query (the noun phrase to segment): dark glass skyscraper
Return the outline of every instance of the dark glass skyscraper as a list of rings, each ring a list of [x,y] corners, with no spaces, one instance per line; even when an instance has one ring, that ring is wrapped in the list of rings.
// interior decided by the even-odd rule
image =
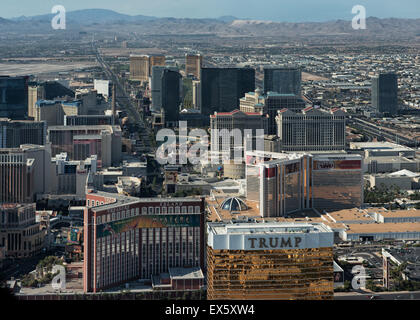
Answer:
[[[264,70],[264,93],[271,92],[276,92],[282,94],[293,94],[299,96],[301,95],[301,67],[266,67]]]
[[[180,73],[176,71],[169,69],[165,69],[162,74],[162,80],[161,95],[162,107],[165,112],[165,122],[175,122],[179,120],[180,105],[182,101],[182,77]]]
[[[201,75],[202,99],[202,114],[209,115],[217,111],[220,112],[225,111],[229,112],[239,108],[239,99],[243,97],[248,92],[255,91],[255,70],[251,68],[202,68]]]
[[[21,144],[26,144],[45,145],[46,141],[46,131],[47,127],[46,122],[40,121],[18,120],[13,120],[2,118],[0,118],[0,148],[19,148]]]
[[[398,82],[397,75],[393,73],[387,73],[385,74],[379,74],[379,76],[372,79],[372,90],[371,94],[372,102],[372,106],[380,113],[388,115],[395,115],[398,110]]]
[[[0,76],[0,117],[13,119],[14,120],[19,120],[27,118],[28,104],[28,77],[18,77]]]

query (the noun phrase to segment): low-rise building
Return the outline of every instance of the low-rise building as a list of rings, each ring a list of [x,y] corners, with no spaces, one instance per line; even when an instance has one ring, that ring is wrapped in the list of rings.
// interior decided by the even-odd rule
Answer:
[[[369,185],[371,188],[383,186],[389,188],[393,187],[397,187],[402,190],[409,190],[418,189],[419,181],[420,174],[414,173],[408,170],[404,169],[396,172],[383,174],[371,174],[366,177],[369,182]]]
[[[386,223],[364,224],[347,224],[345,230],[340,231],[340,237],[345,241],[378,241],[391,239],[396,240],[420,240],[420,223],[416,222],[417,223]]]

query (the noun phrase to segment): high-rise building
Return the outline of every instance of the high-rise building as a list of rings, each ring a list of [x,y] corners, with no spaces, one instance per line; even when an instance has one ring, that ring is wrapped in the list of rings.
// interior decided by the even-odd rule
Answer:
[[[86,189],[86,181],[89,174],[94,175],[97,169],[97,156],[93,155],[83,161],[69,160],[66,153],[62,153],[51,159],[52,165],[54,168],[54,173],[51,178],[52,192],[54,194],[76,195],[83,198],[85,197]]]
[[[162,66],[155,66],[152,68],[151,81],[151,95],[152,99],[151,106],[151,110],[156,113],[157,113],[161,112],[162,104],[162,74],[166,67]]]
[[[246,151],[246,157],[247,200],[255,201],[259,204],[260,216],[265,217],[274,217],[287,215],[313,208],[320,210],[331,209],[342,209],[360,207],[363,203],[363,182],[362,157],[358,155],[342,154],[319,155],[287,153],[274,153],[255,151]]]
[[[396,73],[387,73],[385,74],[379,74],[379,76],[372,79],[372,107],[376,109],[378,113],[381,113],[387,115],[393,115],[397,114],[398,110],[398,81]]]
[[[186,54],[185,71],[186,76],[193,75],[196,79],[200,79],[203,57],[199,54],[191,55],[193,54]]]
[[[0,177],[1,181],[0,186],[0,203],[28,203],[34,201],[34,179],[33,175],[34,167],[34,159],[30,158],[23,150],[17,149],[0,149]]]
[[[151,81],[151,91],[152,99],[151,110],[157,113],[161,112],[162,108],[162,99],[164,95],[168,94],[168,92],[162,92],[163,84],[163,80],[167,81],[168,79],[164,79],[165,70],[173,71],[174,72],[178,72],[178,67],[160,66],[155,66],[152,68]],[[174,86],[179,85],[179,78],[178,82],[171,84]],[[166,84],[165,88],[168,89],[168,84]],[[178,90],[178,96],[179,94],[179,89]],[[181,100],[180,96],[178,99]]]
[[[133,80],[143,82],[148,82],[151,75],[153,66],[165,66],[165,60],[166,62],[165,56],[161,55],[142,55],[138,56],[134,55],[130,55],[130,80]]]
[[[101,114],[103,115],[64,115],[64,126],[79,126],[84,125],[82,126],[108,125],[112,125],[113,123],[113,115],[105,115]]]
[[[149,56],[150,61],[149,68],[149,77],[151,74],[152,68],[155,66],[165,66],[166,62],[166,57],[163,55],[159,55],[155,54],[157,55],[151,55]]]
[[[35,116],[35,105],[38,100],[43,100],[46,98],[45,94],[45,87],[41,85],[36,84],[28,86],[28,116],[34,118]]]
[[[22,145],[18,148],[4,148],[0,149],[0,203],[24,203],[33,202],[36,194],[50,193],[51,189],[50,178],[52,173],[51,160],[51,153],[48,145],[43,146],[37,145]]]
[[[89,125],[87,126],[52,126],[47,129],[48,140],[51,144],[52,157],[54,157],[58,154],[66,152],[70,160],[84,160],[92,155],[98,155],[98,167],[106,167],[119,165],[121,161],[122,149],[122,135],[120,126],[98,125]]]
[[[251,68],[202,68],[201,73],[201,102],[202,104],[201,109],[203,114],[208,115],[212,114],[217,111],[220,112],[228,112],[239,108],[239,100],[243,97],[246,92],[255,91],[255,70]]]
[[[262,223],[219,223],[207,223],[208,238],[207,243],[207,299],[214,300],[333,300],[333,253],[334,233],[329,227],[323,224],[266,222]]]
[[[26,204],[16,203],[4,203],[0,205],[0,247],[5,248],[5,257],[10,258],[26,258],[41,253],[44,243],[44,231],[41,230],[39,222],[36,222],[35,213],[36,207],[35,203]]]
[[[302,72],[300,67],[265,67],[264,70],[264,93],[273,92],[284,94],[292,94],[297,96],[301,96],[301,74]]]
[[[70,100],[75,98],[75,93],[70,89],[55,81],[49,81],[41,83],[30,83],[28,87],[28,116],[35,118],[35,105],[37,101],[42,100]]]
[[[46,123],[42,121],[41,122],[24,120],[13,120],[2,118],[0,118],[0,148],[17,148],[24,144],[45,145],[46,141]]]
[[[245,148],[245,141],[247,141],[247,147],[251,150],[255,150],[257,146],[256,137],[259,129],[266,131],[267,123],[267,116],[261,113],[247,113],[237,109],[231,112],[216,112],[210,116],[211,142],[211,150],[213,153],[220,152],[230,152],[235,147]],[[239,130],[241,141],[235,141],[234,130]],[[263,134],[261,137],[261,142],[263,142]],[[247,130],[250,135],[246,136]],[[223,131],[224,129],[228,132]]]
[[[195,80],[192,81],[193,93],[193,99],[192,104],[193,102],[193,108],[196,110],[200,110],[201,112],[201,105],[202,105],[201,101],[202,97],[201,88],[201,81]]]
[[[281,94],[273,92],[268,92],[265,96],[259,88],[253,92],[247,92],[240,100],[240,110],[246,112],[262,112],[268,115],[268,125],[266,134],[273,135],[277,133],[276,118],[278,111],[285,108],[295,112],[299,112],[305,108],[306,102],[299,96],[292,94]]]
[[[111,81],[107,80],[94,79],[94,90],[96,90],[98,95],[99,94],[101,94],[107,100],[110,95],[110,82]]]
[[[4,148],[0,149],[0,203],[22,203],[33,202],[35,195],[47,193],[51,192],[51,177],[52,171],[50,146],[47,144],[44,146],[27,144],[29,145],[22,145],[18,148]]]
[[[175,124],[179,119],[180,106],[182,102],[182,77],[177,68],[175,67],[154,66],[152,69],[151,88],[152,94],[152,110],[156,113],[164,112],[165,124]]]
[[[175,125],[179,119],[180,108],[182,101],[182,78],[181,74],[177,71],[169,69],[164,69],[162,76],[162,108],[165,114],[165,124],[172,123],[171,125]]]
[[[64,116],[67,115],[71,116],[81,114],[82,102],[77,100],[75,101],[51,100],[39,100],[35,103],[34,112],[34,121],[45,121],[48,126],[64,125]]]
[[[48,100],[52,100],[57,98],[61,98],[65,97],[67,100],[75,98],[75,92],[64,85],[64,84],[57,81],[47,81],[41,84],[44,88],[45,92],[45,99]]]
[[[70,101],[74,103],[76,102],[80,102],[81,103],[78,110],[78,114],[79,114],[83,115],[88,114],[89,110],[94,110],[96,107],[98,103],[97,95],[97,91],[95,90],[85,88],[83,89],[76,89],[74,101]]]
[[[28,77],[24,76],[14,77],[4,76],[0,76],[0,117],[4,118],[17,119],[26,119],[28,112]]]
[[[346,118],[345,112],[338,108],[333,109],[328,112],[319,110],[319,108],[308,107],[298,113],[285,109],[279,110],[276,118],[277,126],[277,136],[280,138],[282,151],[317,151],[344,150],[346,146],[345,124]]]
[[[203,284],[204,254],[204,228],[205,222],[204,198],[138,198],[89,190],[86,195],[87,207],[84,214],[84,292],[96,292],[110,287],[114,287],[135,279],[148,279],[157,289],[161,286],[174,289],[199,289]],[[185,277],[183,285],[174,287],[174,271],[184,274],[194,271],[199,277]],[[165,285],[161,279],[167,280]]]
[[[130,80],[138,81],[143,82],[147,82],[149,77],[149,56],[144,55],[142,56],[137,56],[131,55],[130,58]]]

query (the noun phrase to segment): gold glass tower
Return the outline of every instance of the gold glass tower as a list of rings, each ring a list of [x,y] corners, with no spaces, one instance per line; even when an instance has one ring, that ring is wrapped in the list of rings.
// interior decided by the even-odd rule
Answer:
[[[312,225],[304,224],[292,224],[293,231],[287,231],[291,228],[283,223],[231,224],[210,223],[208,228],[210,236],[207,251],[207,299],[212,300],[262,300],[299,300],[333,300],[333,232],[323,224]],[[228,249],[232,246],[236,249]],[[301,232],[298,227],[302,227]]]

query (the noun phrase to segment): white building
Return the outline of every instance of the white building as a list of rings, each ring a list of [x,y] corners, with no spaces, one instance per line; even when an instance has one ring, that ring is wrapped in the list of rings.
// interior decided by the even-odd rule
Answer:
[[[107,100],[110,94],[110,81],[108,80],[102,80],[94,79],[94,90],[96,90],[98,94],[101,94]]]

